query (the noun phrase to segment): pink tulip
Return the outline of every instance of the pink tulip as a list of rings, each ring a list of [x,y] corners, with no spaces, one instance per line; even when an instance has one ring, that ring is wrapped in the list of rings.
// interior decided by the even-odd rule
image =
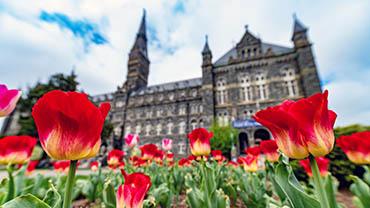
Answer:
[[[162,141],[162,149],[166,151],[170,151],[172,148],[172,140],[167,138],[164,138]]]
[[[10,114],[14,110],[19,99],[21,95],[21,91],[14,89],[8,90],[6,85],[0,84],[0,117],[4,117]]]
[[[130,148],[132,148],[138,144],[139,140],[139,136],[135,134],[130,134],[126,135],[125,139],[126,145]]]

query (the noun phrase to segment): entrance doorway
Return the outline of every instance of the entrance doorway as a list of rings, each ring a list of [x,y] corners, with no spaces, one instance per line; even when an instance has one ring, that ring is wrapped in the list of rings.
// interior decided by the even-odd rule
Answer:
[[[240,154],[244,154],[244,150],[248,147],[248,134],[244,132],[241,132],[239,135],[239,150]]]
[[[255,144],[257,144],[258,145],[261,141],[266,140],[272,139],[271,138],[270,133],[265,129],[259,129],[255,131],[254,134]]]

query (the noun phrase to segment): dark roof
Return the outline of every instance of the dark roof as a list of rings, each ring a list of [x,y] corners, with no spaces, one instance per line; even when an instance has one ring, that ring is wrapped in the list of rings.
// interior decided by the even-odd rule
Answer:
[[[169,91],[177,89],[183,89],[188,88],[201,86],[202,84],[202,78],[193,78],[195,79],[191,79],[174,82],[161,84],[157,85],[150,86],[143,88],[137,90],[131,93],[133,94],[130,94],[134,96],[137,95],[141,95],[154,93],[159,92]]]
[[[266,53],[270,48],[273,53],[277,55],[291,52],[294,50],[291,48],[277,45],[268,43],[262,43],[261,45],[262,49],[262,53]],[[220,58],[214,63],[214,66],[218,66],[227,65],[230,58],[230,57],[237,58],[237,51],[236,47],[234,47],[230,50]]]

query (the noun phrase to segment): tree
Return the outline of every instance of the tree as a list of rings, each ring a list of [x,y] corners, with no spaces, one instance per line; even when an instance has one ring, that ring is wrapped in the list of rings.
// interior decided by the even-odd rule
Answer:
[[[234,128],[230,125],[225,126],[221,126],[218,122],[213,122],[211,127],[210,129],[214,134],[213,138],[211,140],[211,148],[214,150],[220,150],[222,151],[224,155],[229,155],[231,150],[231,146],[232,144],[236,145],[236,139],[238,134],[238,130]]]
[[[20,126],[19,135],[28,135],[32,136],[37,137],[37,131],[31,114],[32,108],[39,98],[44,94],[52,90],[75,91],[77,90],[78,83],[76,79],[77,77],[73,71],[72,71],[70,75],[65,75],[61,73],[56,74],[51,76],[48,82],[44,83],[38,82],[34,87],[29,87],[26,94],[19,102],[17,107],[21,114],[18,122]]]

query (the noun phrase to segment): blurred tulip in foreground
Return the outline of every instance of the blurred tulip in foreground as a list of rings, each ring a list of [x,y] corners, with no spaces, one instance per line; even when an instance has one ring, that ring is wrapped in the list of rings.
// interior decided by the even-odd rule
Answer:
[[[117,193],[116,200],[117,205],[115,206],[118,208],[142,208],[143,206],[143,200],[151,185],[151,182],[150,177],[142,173],[138,173],[126,174],[123,170],[123,176],[124,174],[125,181],[123,185],[119,186]]]
[[[370,164],[370,131],[363,131],[365,132],[360,132],[347,136],[342,136],[337,139],[337,144],[345,153],[349,159],[351,161],[356,164],[362,165],[366,164]]]
[[[14,110],[19,99],[21,95],[21,91],[15,89],[11,89],[9,90],[6,85],[0,84],[0,117],[3,117],[9,115]]]
[[[34,147],[38,141],[34,138],[29,136],[7,136],[5,137],[0,139],[0,165],[17,164],[23,164],[29,161],[30,158]]]
[[[110,103],[102,103],[98,109],[88,98],[86,94],[75,92],[65,92],[58,90],[54,90],[45,94],[37,101],[32,110],[32,114],[38,131],[41,144],[43,148],[50,157],[57,160],[77,160],[89,158],[96,156],[99,151],[101,143],[100,134],[101,134],[104,122],[110,108]]]
[[[270,130],[280,150],[286,155],[291,158],[298,159],[306,158],[310,154],[316,157],[326,155],[333,149],[334,143],[334,135],[333,128],[336,118],[336,113],[328,109],[328,90],[323,93],[318,93],[310,97],[301,99],[295,102],[290,100],[284,101],[282,104],[259,111],[253,118]]]

